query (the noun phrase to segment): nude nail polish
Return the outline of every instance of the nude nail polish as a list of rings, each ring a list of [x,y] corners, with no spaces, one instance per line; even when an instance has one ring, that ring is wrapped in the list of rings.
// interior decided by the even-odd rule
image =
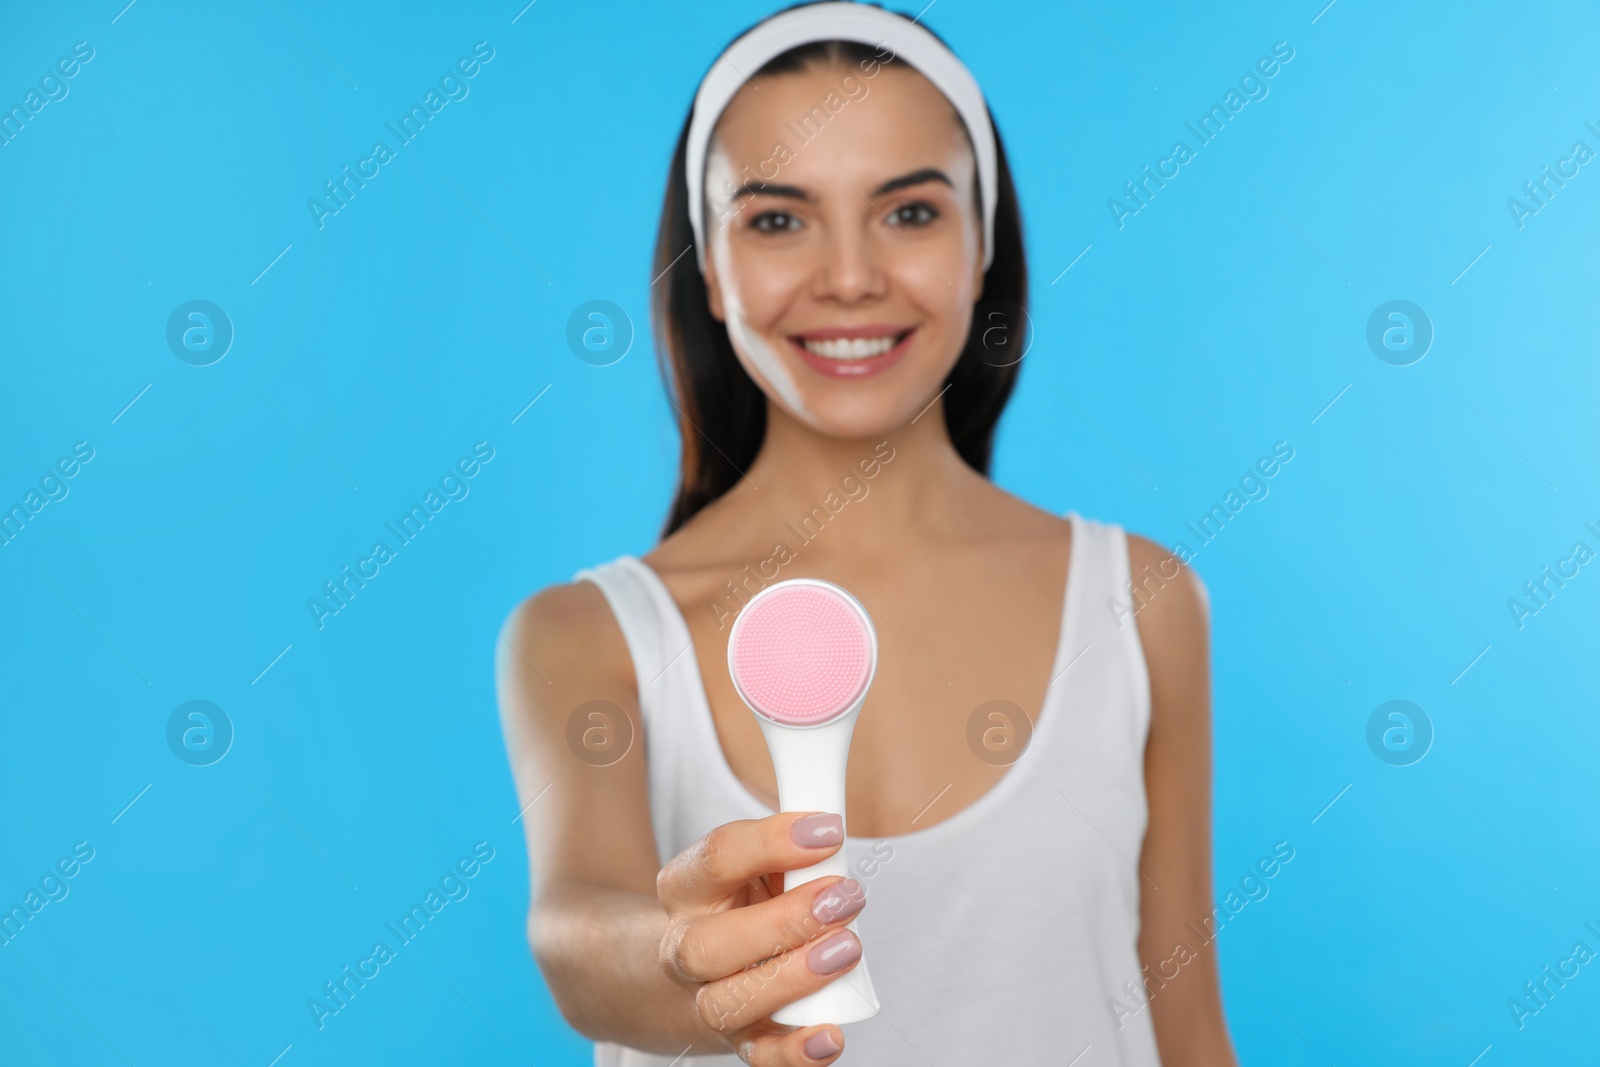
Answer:
[[[798,844],[804,847],[820,847],[843,843],[844,839],[843,821],[840,815],[823,813],[809,816],[796,821],[791,828],[792,839]]]
[[[848,919],[861,911],[866,901],[864,890],[854,878],[847,878],[819,894],[812,905],[812,915],[820,923],[831,923]]]
[[[841,930],[816,946],[808,953],[808,966],[813,973],[821,975],[831,974],[851,965],[859,959],[862,951],[860,942],[850,930]]]
[[[837,1042],[830,1031],[823,1030],[807,1038],[803,1044],[803,1050],[809,1058],[820,1060],[837,1053],[841,1047]]]

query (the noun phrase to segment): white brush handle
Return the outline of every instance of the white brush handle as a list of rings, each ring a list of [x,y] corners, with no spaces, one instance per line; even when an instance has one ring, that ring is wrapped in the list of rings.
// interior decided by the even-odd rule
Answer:
[[[807,811],[839,814],[848,828],[845,810],[845,783],[849,743],[861,704],[823,727],[789,728],[757,715],[776,771],[780,812]],[[798,1027],[824,1023],[842,1024],[871,1018],[879,1013],[879,1002],[869,978],[864,944],[862,957],[852,969],[816,991],[777,1010],[771,1017],[777,1023]],[[825,876],[849,876],[849,861],[842,843],[838,851],[815,865],[785,873],[785,891]],[[844,928],[857,931],[854,919]]]

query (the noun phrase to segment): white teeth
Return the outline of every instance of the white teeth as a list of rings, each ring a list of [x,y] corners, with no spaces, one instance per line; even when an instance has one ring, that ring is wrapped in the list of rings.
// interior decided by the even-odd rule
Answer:
[[[834,360],[859,360],[881,355],[892,349],[898,340],[894,335],[869,339],[852,339],[808,340],[801,342],[809,352],[821,357]]]

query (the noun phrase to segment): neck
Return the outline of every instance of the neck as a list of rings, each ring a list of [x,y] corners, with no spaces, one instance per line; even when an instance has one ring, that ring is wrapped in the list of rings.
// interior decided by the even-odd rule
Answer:
[[[764,516],[756,530],[793,530],[824,554],[856,557],[880,555],[926,537],[946,534],[961,521],[963,501],[984,478],[965,463],[948,437],[941,397],[909,423],[882,434],[852,438],[828,437],[793,419],[785,410],[769,402],[765,438],[753,464],[726,498],[744,513]]]

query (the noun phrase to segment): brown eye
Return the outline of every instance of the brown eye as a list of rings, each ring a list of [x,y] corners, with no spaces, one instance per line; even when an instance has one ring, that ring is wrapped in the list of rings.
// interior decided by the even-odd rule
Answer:
[[[781,211],[767,211],[756,216],[752,221],[752,227],[763,233],[776,233],[791,232],[799,227],[799,220],[789,213]]]
[[[920,227],[925,225],[937,218],[940,214],[932,205],[925,202],[914,202],[895,209],[888,217],[891,224],[898,226]]]

